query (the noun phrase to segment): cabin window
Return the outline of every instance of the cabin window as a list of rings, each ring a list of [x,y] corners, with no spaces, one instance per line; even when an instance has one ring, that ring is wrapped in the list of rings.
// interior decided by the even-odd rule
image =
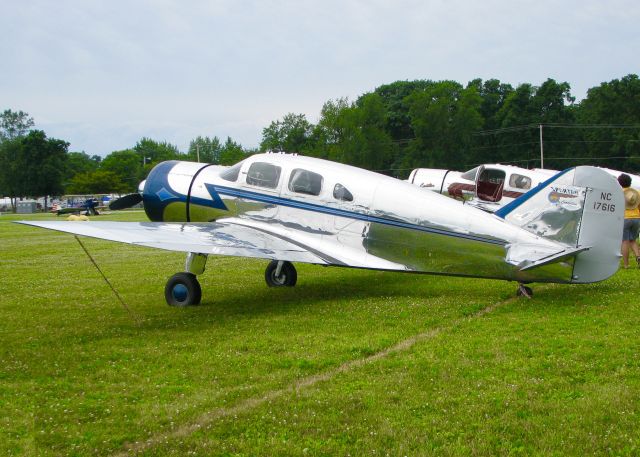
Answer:
[[[220,173],[220,177],[225,180],[232,182],[236,182],[238,178],[243,162],[242,160],[241,162],[240,162],[225,170],[224,170]]]
[[[323,178],[321,175],[307,170],[299,169],[294,169],[291,174],[288,186],[289,190],[293,192],[307,194],[316,196],[320,194],[322,188]]]
[[[347,188],[340,184],[336,184],[333,191],[333,197],[338,200],[345,201],[353,201],[353,196],[349,190]]]
[[[476,167],[466,172],[461,175],[461,178],[464,179],[472,181],[475,181],[476,177],[479,167]]]
[[[247,184],[265,188],[273,189],[277,187],[281,172],[281,168],[272,164],[263,162],[254,162],[249,168],[247,175],[246,182]]]
[[[509,185],[514,188],[523,189],[530,189],[532,183],[531,178],[523,175],[517,174],[512,174],[509,180]]]

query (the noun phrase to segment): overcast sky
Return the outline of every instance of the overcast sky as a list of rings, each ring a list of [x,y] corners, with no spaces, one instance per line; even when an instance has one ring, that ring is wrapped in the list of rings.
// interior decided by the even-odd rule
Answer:
[[[473,78],[496,78],[513,85],[528,82],[538,85],[548,78],[569,82],[576,97],[581,100],[589,88],[640,70],[640,0],[526,0],[440,1],[436,0],[338,1],[284,1],[60,0],[0,0],[0,109],[25,110],[48,135],[71,142],[70,150],[102,155],[131,147],[142,137],[169,141],[185,152],[191,139],[199,135],[231,137],[246,147],[258,146],[264,126],[290,112],[305,114],[310,122],[317,122],[322,105],[328,100],[346,96],[352,100],[380,85],[398,80],[451,79],[465,84]]]

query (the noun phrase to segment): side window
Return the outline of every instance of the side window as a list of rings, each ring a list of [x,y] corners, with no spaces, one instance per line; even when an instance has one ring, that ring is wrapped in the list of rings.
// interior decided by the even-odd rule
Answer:
[[[317,196],[321,191],[323,180],[322,176],[313,172],[301,169],[294,169],[291,174],[288,186],[289,190],[293,192]]]
[[[333,191],[333,197],[338,200],[345,201],[353,201],[353,196],[349,190],[347,188],[340,184],[336,184]]]
[[[518,174],[512,174],[509,180],[509,186],[520,189],[531,189],[531,180],[529,177]]]
[[[246,179],[246,184],[272,189],[277,187],[281,172],[281,168],[270,163],[258,162],[254,162],[249,168]]]

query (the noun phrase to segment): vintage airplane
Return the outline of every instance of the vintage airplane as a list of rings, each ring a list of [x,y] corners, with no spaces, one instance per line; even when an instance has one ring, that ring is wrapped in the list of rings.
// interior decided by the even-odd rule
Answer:
[[[464,172],[459,172],[451,170],[419,168],[412,171],[408,179],[409,183],[461,200],[486,211],[493,212],[524,194],[557,173],[556,170],[535,169],[531,170],[509,165],[497,164],[485,164]]]
[[[469,204],[489,212],[493,212],[510,203],[541,183],[558,173],[558,170],[544,169],[527,169],[511,165],[497,164],[485,164],[464,172],[460,172],[451,170],[420,168],[412,170],[407,181],[415,185],[464,201]],[[630,174],[633,187],[640,188],[640,176]],[[601,168],[616,178],[623,172],[606,168]]]
[[[268,286],[294,286],[298,277],[293,262],[369,269],[500,279],[520,282],[520,294],[530,294],[530,289],[523,284],[534,282],[587,283],[604,280],[616,272],[619,264],[624,205],[623,194],[615,179],[603,171],[589,167],[572,168],[558,174],[495,214],[491,214],[409,183],[354,167],[313,158],[277,153],[256,154],[229,168],[192,162],[167,161],[156,166],[142,185],[141,194],[132,194],[115,201],[112,209],[124,208],[142,201],[150,222],[53,222],[19,221],[24,224],[108,240],[187,253],[185,270],[170,277],[165,288],[165,297],[169,305],[183,306],[200,303],[201,289],[196,276],[203,273],[208,255],[224,255],[270,259],[264,275]]]

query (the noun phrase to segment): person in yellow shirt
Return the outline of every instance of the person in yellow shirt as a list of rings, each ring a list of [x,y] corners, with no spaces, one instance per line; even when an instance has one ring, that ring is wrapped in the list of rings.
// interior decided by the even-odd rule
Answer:
[[[629,268],[629,252],[633,250],[639,269],[640,267],[640,250],[637,241],[640,231],[640,193],[635,189],[631,187],[631,177],[623,173],[618,177],[618,181],[623,189],[625,200],[625,211],[622,244],[621,248],[624,268]]]

